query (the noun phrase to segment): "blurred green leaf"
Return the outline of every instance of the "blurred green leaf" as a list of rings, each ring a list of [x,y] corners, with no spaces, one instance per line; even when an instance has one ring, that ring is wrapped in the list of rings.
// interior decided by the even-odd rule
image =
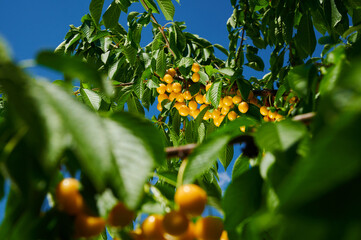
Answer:
[[[249,159],[248,157],[243,156],[243,154],[241,154],[236,160],[233,167],[232,172],[232,180],[235,179],[246,171],[250,168]]]
[[[219,155],[219,159],[223,166],[226,171],[227,169],[227,168],[231,162],[232,161],[234,152],[233,145],[226,145]]]
[[[304,14],[301,19],[297,33],[296,38],[296,39],[300,47],[310,56],[312,55],[315,49],[316,45],[316,38],[311,18],[308,14]]]
[[[124,197],[125,204],[133,209],[140,203],[143,191],[143,186],[147,181],[149,175],[156,164],[160,166],[165,163],[165,155],[163,141],[159,131],[155,128],[151,122],[145,119],[125,113],[118,113],[111,116],[113,121],[105,120],[106,132],[110,139],[110,144],[117,168],[113,170],[118,172],[122,179],[123,189],[117,189],[118,192],[125,192]]]
[[[263,181],[259,173],[259,167],[255,167],[246,171],[240,175],[236,178],[232,180],[226,191],[222,201],[222,206],[224,210],[225,214],[225,229],[230,230],[234,229],[246,219],[256,212],[260,208],[262,200],[262,185]]]
[[[107,95],[111,95],[112,89],[110,82],[105,80],[101,74],[97,70],[95,67],[88,63],[84,62],[79,58],[75,56],[71,56],[56,54],[52,52],[47,51],[43,51],[38,54],[36,59],[38,64],[42,65],[55,70],[59,71],[72,78],[78,78],[81,82],[90,83],[94,85],[94,87],[98,87],[102,89]]]
[[[222,127],[207,138],[204,142],[194,149],[189,158],[184,172],[183,179],[184,184],[191,183],[203,174],[210,168],[214,165],[222,149],[228,144],[230,140],[237,136],[243,133],[239,130],[239,126],[243,125],[247,126],[255,123],[255,121],[246,117],[241,117]]]
[[[307,97],[308,93],[312,90],[312,86],[317,72],[316,68],[312,65],[308,64],[309,65],[301,65],[297,66],[290,70],[290,71],[287,77],[288,82],[290,86],[297,94],[299,96],[303,98]]]
[[[289,120],[285,120],[277,123],[265,123],[260,127],[255,135],[255,138],[258,145],[268,151],[274,152],[275,151],[284,151],[286,150],[302,138],[306,133],[306,129],[302,123],[296,122]]]

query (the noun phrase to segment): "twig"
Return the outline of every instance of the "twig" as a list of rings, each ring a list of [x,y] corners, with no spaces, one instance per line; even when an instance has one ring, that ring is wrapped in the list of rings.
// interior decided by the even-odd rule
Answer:
[[[237,64],[237,61],[238,63],[240,57],[241,51],[243,48],[244,34],[245,32],[244,27],[243,25],[242,31],[241,42],[236,55],[235,64]]]
[[[262,90],[253,90],[253,94],[256,96],[273,96],[277,94],[277,90],[264,89]]]
[[[173,51],[170,47],[170,44],[166,36],[165,35],[164,30],[157,21],[152,13],[150,13],[150,16],[153,22],[158,25],[158,28],[162,35],[166,43],[167,48],[168,48],[173,56],[176,57],[175,53]],[[145,7],[148,12],[149,12],[149,8],[145,2],[144,0],[141,0],[142,3]]]
[[[167,147],[166,150],[165,149],[168,158],[177,157],[183,158],[189,155],[193,149],[198,145],[196,144],[188,144],[186,145],[185,145],[177,147]]]
[[[175,147],[167,147],[165,150],[167,157],[167,158],[178,157],[183,159],[187,157],[193,150],[195,148],[199,145],[197,144],[188,144],[183,146]],[[298,115],[292,118],[293,121],[303,122],[303,123],[307,124],[314,118],[316,114],[313,112],[312,112],[304,114]],[[254,143],[254,137],[250,135],[241,135],[231,140],[229,144],[248,143]]]
[[[311,119],[315,117],[316,113],[315,112],[312,112],[308,113],[295,116],[291,119],[294,121],[297,121],[302,122],[306,124],[308,124],[311,120]]]

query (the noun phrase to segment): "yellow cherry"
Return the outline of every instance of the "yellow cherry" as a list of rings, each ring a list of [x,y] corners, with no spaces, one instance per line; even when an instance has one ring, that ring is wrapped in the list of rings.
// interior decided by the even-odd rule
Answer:
[[[238,106],[239,111],[242,113],[246,113],[248,111],[249,107],[247,102],[241,102]]]

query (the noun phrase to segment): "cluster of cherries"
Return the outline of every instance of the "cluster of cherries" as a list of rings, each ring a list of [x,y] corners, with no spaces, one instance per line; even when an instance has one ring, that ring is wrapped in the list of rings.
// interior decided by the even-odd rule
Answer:
[[[177,208],[163,215],[153,214],[148,216],[143,222],[140,227],[130,232],[130,237],[135,240],[192,240],[196,239],[209,240],[228,240],[227,232],[223,230],[223,223],[220,218],[210,216],[204,217],[200,217],[207,203],[207,195],[205,191],[197,185],[191,184],[179,186],[176,192],[174,198]],[[80,184],[78,180],[73,178],[64,178],[58,185],[56,191],[56,203],[59,210],[75,217],[74,228],[74,238],[88,238],[96,236],[105,230],[106,225],[113,227],[122,228],[128,225],[134,220],[135,216],[134,212],[130,210],[120,201],[116,203],[110,211],[106,219],[96,216],[90,215],[80,191]]]
[[[280,120],[284,117],[275,111],[274,113],[265,106],[261,106],[251,90],[247,100],[243,100],[240,92],[238,89],[235,94],[226,95],[221,98],[217,108],[212,108],[211,103],[206,99],[206,95],[213,83],[209,83],[205,86],[205,90],[201,90],[193,96],[188,89],[189,85],[184,88],[183,85],[184,85],[183,81],[177,81],[179,78],[177,71],[173,68],[169,68],[162,79],[163,83],[157,88],[158,96],[158,102],[157,109],[162,112],[163,108],[162,103],[165,100],[173,101],[175,99],[174,107],[178,110],[179,114],[184,117],[190,116],[195,119],[203,109],[210,106],[208,111],[203,115],[203,120],[213,120],[214,125],[218,127],[220,126],[226,117],[227,117],[229,121],[233,121],[241,115],[247,113],[249,109],[249,104],[254,104],[260,108],[260,112],[264,117],[264,121],[271,121]],[[200,65],[194,62],[191,69],[193,73],[191,78],[194,83],[199,82],[200,78]],[[245,132],[245,126],[240,126],[241,131]]]
[[[205,191],[197,185],[191,184],[183,185],[177,189],[174,198],[177,208],[163,215],[154,214],[147,217],[142,223],[141,227],[131,232],[131,235],[134,240],[192,240],[196,239],[209,240],[228,240],[227,232],[223,230],[223,223],[221,219],[217,217],[208,216],[206,217],[200,217],[204,209],[207,202],[207,195]]]
[[[75,217],[74,228],[74,238],[87,238],[99,235],[100,233],[104,231],[106,225],[114,227],[124,227],[131,223],[135,217],[134,212],[130,210],[121,202],[116,203],[111,210],[108,215],[107,219],[89,214],[89,211],[82,196],[79,191],[80,187],[80,184],[78,180],[73,178],[65,178],[57,185],[56,192],[56,201],[58,209],[70,215]]]

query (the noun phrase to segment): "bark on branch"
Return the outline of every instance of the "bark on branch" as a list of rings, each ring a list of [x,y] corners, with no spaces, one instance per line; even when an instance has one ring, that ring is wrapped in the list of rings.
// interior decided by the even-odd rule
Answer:
[[[167,147],[165,150],[168,159],[169,158],[178,157],[183,159],[190,155],[194,148],[195,148],[199,145],[197,144],[188,144],[183,146],[175,147]],[[241,135],[231,140],[229,144],[248,143],[254,144],[254,140],[253,136],[249,135]],[[293,121],[298,121],[307,124],[314,118],[316,114],[313,112],[312,112],[304,114],[298,115],[292,118]]]

